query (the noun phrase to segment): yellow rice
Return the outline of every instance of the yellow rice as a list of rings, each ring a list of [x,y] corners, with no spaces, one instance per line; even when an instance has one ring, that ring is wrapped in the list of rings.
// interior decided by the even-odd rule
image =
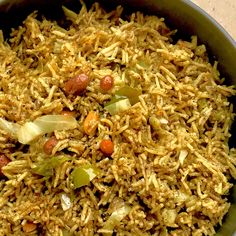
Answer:
[[[70,156],[70,160],[57,167],[53,176],[48,180],[32,172],[32,167],[43,158],[51,158],[43,155],[42,147],[48,135],[41,137],[29,147],[18,144],[7,132],[0,130],[0,150],[12,161],[2,169],[7,178],[0,181],[0,235],[26,235],[22,227],[29,222],[36,224],[36,228],[27,235],[104,235],[103,226],[116,207],[116,203],[123,202],[131,207],[129,214],[113,228],[115,235],[177,235],[186,236],[215,235],[215,226],[221,223],[230,206],[227,196],[232,185],[229,180],[236,177],[236,166],[235,150],[228,147],[229,131],[234,117],[233,106],[227,99],[236,93],[233,87],[224,85],[217,68],[217,63],[210,65],[204,44],[199,46],[195,35],[189,43],[181,39],[175,44],[170,37],[175,33],[167,28],[163,19],[156,16],[146,16],[139,12],[131,14],[127,19],[121,19],[122,7],[107,13],[96,2],[89,11],[83,4],[79,15],[65,8],[65,15],[71,23],[69,29],[64,29],[55,22],[44,19],[40,21],[36,19],[37,12],[30,14],[20,27],[12,31],[10,39],[6,41],[0,36],[0,117],[12,122],[21,124],[47,114],[60,114],[64,108],[75,111],[78,124],[75,130],[56,131],[55,136],[60,140],[52,153]],[[126,111],[112,116],[104,108],[104,104],[109,101],[115,91],[125,84],[142,89],[142,94],[139,98],[139,102]],[[70,174],[73,168],[89,163],[99,169],[99,175],[92,180],[88,186],[75,189],[72,184]],[[67,96],[63,90],[65,82],[80,73],[89,73],[90,81],[86,93],[80,96]],[[90,137],[84,133],[82,123],[90,110],[97,111],[100,115],[99,125],[95,135]],[[101,139],[111,137],[116,148],[110,159],[104,156],[99,149]],[[99,87],[100,79],[108,74],[113,76],[115,85],[111,92],[103,93]],[[72,206],[67,210],[62,210],[60,194],[64,193],[71,198]],[[159,122],[159,129],[155,132],[150,122],[150,117]]]

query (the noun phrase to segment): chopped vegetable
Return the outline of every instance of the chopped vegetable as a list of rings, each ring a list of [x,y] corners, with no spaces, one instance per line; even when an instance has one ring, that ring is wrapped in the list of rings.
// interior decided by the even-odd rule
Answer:
[[[99,231],[104,232],[105,235],[112,235],[114,227],[120,223],[129,213],[131,209],[131,208],[128,204],[124,204],[123,206],[118,209],[114,211],[105,223],[103,227],[103,228]]]
[[[112,141],[110,140],[105,140],[105,139],[101,141],[100,145],[100,149],[102,152],[104,154],[108,156],[111,156],[114,150],[114,145]]]
[[[213,110],[212,114],[211,115],[211,119],[212,121],[216,121],[220,122],[224,121],[225,117],[225,110],[221,109],[223,110]]]
[[[43,147],[44,152],[48,155],[51,155],[52,153],[53,148],[57,145],[58,141],[56,137],[54,136],[52,137],[50,137],[45,143]]]
[[[198,106],[199,110],[203,110],[204,108],[208,107],[209,103],[208,104],[208,99],[204,98],[200,98],[202,99],[199,99],[197,103],[198,103]]]
[[[184,161],[188,154],[188,151],[186,150],[181,150],[179,154],[179,160],[181,165],[183,165]]]
[[[114,115],[118,113],[126,110],[130,108],[131,106],[129,99],[124,99],[120,100],[120,99],[116,102],[105,106],[105,109],[112,115]]]
[[[133,88],[128,86],[124,86],[117,91],[115,92],[115,96],[107,103],[106,104],[104,108],[112,115],[114,115],[118,113],[126,110],[130,108],[130,107],[138,102],[139,102],[139,95],[143,94],[141,93],[143,92],[139,89]]]
[[[156,131],[160,129],[161,128],[160,124],[160,120],[154,116],[152,116],[149,118],[149,122],[152,128]]]
[[[89,184],[90,180],[88,173],[82,168],[77,168],[73,170],[72,175],[72,180],[75,187],[75,188],[79,188],[81,187]]]
[[[168,236],[168,231],[166,227],[160,232],[159,236]]]
[[[62,8],[66,17],[69,19],[73,20],[74,22],[78,17],[78,16],[75,12],[70,10],[64,6],[62,6]]]
[[[27,144],[34,140],[34,139],[38,137],[44,133],[39,126],[32,122],[27,122],[19,129],[17,133],[18,139],[19,142],[23,144]]]
[[[20,125],[17,124],[12,122],[7,121],[2,118],[0,118],[0,128],[10,134],[11,136],[16,137],[17,133],[18,129],[19,131]]]
[[[26,222],[22,227],[22,228],[25,233],[29,233],[35,230],[36,230],[37,226],[35,223],[30,222]]]
[[[23,144],[28,144],[39,136],[48,133],[52,132],[56,130],[65,130],[72,129],[76,128],[77,124],[77,122],[75,118],[71,116],[57,115],[47,115],[39,117],[32,122],[27,122],[23,125],[21,126],[15,123],[7,121],[1,118],[0,119],[0,127],[14,137],[18,138],[18,141]]]
[[[100,88],[104,91],[110,91],[108,90],[112,89],[114,82],[114,80],[112,76],[108,75],[104,77],[100,80]]]
[[[166,225],[167,226],[174,227],[176,226],[175,222],[177,215],[176,209],[172,209],[164,208],[162,214],[163,220]]]
[[[65,162],[69,160],[69,158],[63,155],[59,156],[55,156],[49,159],[44,160],[36,164],[36,166],[31,170],[36,174],[41,175],[48,178],[52,176],[54,172],[54,169],[59,166]]]
[[[139,66],[144,68],[145,69],[149,68],[151,63],[149,59],[150,58],[143,58],[142,60],[138,62],[138,64]]]
[[[97,113],[93,111],[90,111],[86,118],[85,119],[83,124],[84,132],[88,135],[93,136],[95,133],[98,126],[99,121],[99,117]]]
[[[119,96],[127,97],[129,100],[131,105],[133,105],[139,102],[139,97],[142,93],[141,89],[134,88],[127,86],[123,86],[125,87],[120,88],[115,94]]]
[[[120,96],[116,95],[114,96],[113,96],[109,102],[107,102],[105,106],[108,106],[113,104],[117,102],[128,98],[124,96]]]
[[[41,117],[40,117],[35,120],[34,123],[38,126],[46,133],[52,132],[56,130],[66,130],[75,128],[77,126],[77,122],[75,118],[69,116],[59,115],[46,115]]]
[[[70,230],[63,229],[62,232],[63,236],[73,236],[74,234],[69,231]]]
[[[162,117],[160,119],[159,117],[160,124],[168,124],[168,120]]]
[[[64,89],[67,94],[75,95],[79,95],[80,94],[84,91],[85,91],[89,83],[89,79],[87,75],[85,74],[80,74],[70,79],[65,83]]]
[[[156,131],[161,129],[161,125],[163,125],[168,124],[168,120],[162,117],[158,118],[154,116],[152,116],[149,118],[149,122],[151,126],[153,129],[154,130]]]
[[[177,202],[177,205],[180,205],[188,199],[189,199],[190,196],[185,192],[184,192],[180,190],[176,190],[178,191],[174,192],[173,197],[174,197],[176,202]]]
[[[10,161],[10,159],[8,159],[8,157],[6,155],[2,154],[0,154],[0,177],[4,176],[4,174],[2,172],[2,168],[7,165]]]
[[[97,171],[94,167],[90,166],[84,166],[82,167],[78,167],[73,170],[71,174],[73,183],[76,189],[81,187],[89,184],[91,180],[93,180],[97,175]]]
[[[36,121],[32,122],[27,122],[22,126],[20,128],[17,133],[18,141],[23,144],[28,144],[39,136],[48,133],[52,132],[56,130],[65,130],[72,129],[76,128],[77,124],[77,122],[75,118],[71,116],[57,115],[45,115],[34,120]]]
[[[60,197],[61,201],[61,205],[63,210],[65,211],[71,208],[72,205],[70,197],[65,193],[62,193]]]

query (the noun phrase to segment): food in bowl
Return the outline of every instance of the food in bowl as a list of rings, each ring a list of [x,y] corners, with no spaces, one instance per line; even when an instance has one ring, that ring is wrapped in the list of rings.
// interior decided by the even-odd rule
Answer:
[[[194,35],[190,42],[179,39],[176,43],[172,38],[175,32],[166,26],[164,19],[136,12],[125,18],[121,17],[122,7],[117,7],[114,11],[106,12],[96,3],[88,11],[84,4],[78,14],[64,7],[66,28],[57,23],[38,16],[36,12],[28,16],[21,26],[13,30],[9,40],[4,40],[1,36],[0,97],[0,143],[1,147],[0,164],[1,181],[0,186],[0,231],[1,235],[160,235],[214,235],[216,226],[221,223],[230,206],[227,196],[232,185],[231,180],[236,177],[235,160],[235,149],[229,149],[230,127],[234,118],[233,107],[228,98],[236,93],[233,86],[226,86],[217,69],[217,63],[210,64],[205,46],[199,45]]]

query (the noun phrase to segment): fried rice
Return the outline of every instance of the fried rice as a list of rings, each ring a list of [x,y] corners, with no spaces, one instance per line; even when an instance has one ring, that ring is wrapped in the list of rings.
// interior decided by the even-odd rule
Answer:
[[[179,40],[175,42],[172,38],[176,31],[171,31],[166,25],[163,18],[145,15],[139,12],[121,18],[122,7],[117,7],[114,11],[106,12],[96,2],[89,10],[83,5],[78,14],[64,7],[66,27],[54,21],[45,19],[34,12],[28,16],[21,26],[12,30],[10,39],[4,40],[1,31],[0,44],[0,117],[3,123],[8,121],[8,130],[4,124],[0,131],[0,142],[1,154],[9,159],[8,164],[2,167],[2,176],[0,182],[0,235],[63,235],[154,235],[158,236],[173,235],[189,236],[214,235],[216,226],[220,225],[230,206],[228,199],[229,191],[236,176],[236,165],[235,150],[229,148],[230,128],[234,117],[233,106],[227,98],[235,94],[234,86],[226,86],[217,69],[217,62],[210,64],[205,45],[199,45],[196,36],[191,37],[191,41]],[[76,119],[76,126],[70,129],[59,129],[39,135],[28,143],[21,143],[9,127],[14,124],[18,127],[34,122],[37,118],[53,115],[61,115],[64,111],[71,112],[70,116]],[[69,79],[82,74],[88,76],[89,83],[84,93],[68,94],[65,90],[65,84]],[[86,132],[84,124],[90,112],[97,113],[96,125],[92,133]],[[100,82],[107,74],[115,80],[110,91],[103,91],[100,87]],[[100,145],[103,139],[112,141],[114,149],[108,156],[101,151]],[[57,141],[49,156],[43,151],[44,144],[53,136]],[[91,171],[95,170],[92,177],[89,173],[85,174],[85,166],[89,166]],[[118,96],[116,92],[125,87],[126,95]],[[128,102],[129,106],[120,105],[121,109],[116,108],[119,101]],[[81,183],[84,177],[89,177],[89,182]],[[29,128],[25,133],[32,133]],[[131,102],[132,97],[138,101]],[[110,104],[113,110],[107,109]]]

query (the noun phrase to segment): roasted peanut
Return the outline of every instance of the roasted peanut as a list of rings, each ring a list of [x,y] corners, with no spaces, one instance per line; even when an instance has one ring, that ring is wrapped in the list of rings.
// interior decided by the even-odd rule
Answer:
[[[88,135],[89,135],[93,136],[95,133],[98,126],[99,121],[99,117],[97,113],[93,111],[90,111],[84,121],[83,126],[84,132]]]
[[[4,174],[2,172],[2,168],[7,165],[10,161],[10,159],[8,159],[8,157],[6,155],[2,154],[0,154],[0,176],[4,176]]]
[[[57,137],[52,136],[54,137],[50,137],[44,144],[43,148],[44,152],[48,155],[51,155],[52,153],[53,148],[57,145],[58,141],[56,138]]]
[[[29,233],[33,231],[37,228],[37,225],[31,222],[29,222],[25,223],[22,227],[22,228],[25,233]]]
[[[105,139],[101,141],[100,145],[100,149],[104,155],[109,156],[111,156],[114,150],[114,145],[112,141],[111,140],[107,140]]]
[[[89,83],[89,79],[87,75],[85,74],[80,74],[75,77],[68,80],[65,84],[64,89],[67,94],[78,95],[84,91],[85,91]]]
[[[112,76],[108,75],[104,77],[100,80],[100,88],[104,91],[110,91],[108,90],[112,89],[114,81]]]

